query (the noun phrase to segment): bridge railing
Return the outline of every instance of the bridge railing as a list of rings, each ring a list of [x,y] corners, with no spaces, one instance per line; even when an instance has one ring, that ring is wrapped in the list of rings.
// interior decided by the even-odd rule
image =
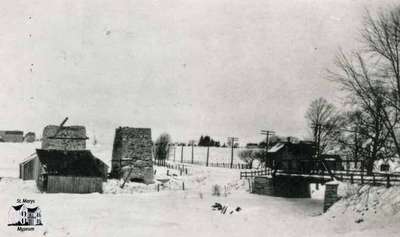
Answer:
[[[240,172],[240,179],[245,178],[252,178],[257,176],[270,175],[272,174],[272,170],[269,168],[266,168],[257,170],[244,171]]]
[[[313,159],[311,160],[282,160],[275,163],[275,174],[281,176],[302,176],[311,178],[315,181],[319,179],[323,183],[334,178],[341,181],[353,183],[375,185],[385,185],[388,187],[395,185],[400,185],[400,173],[374,172],[367,173],[366,169],[344,169],[343,162],[330,162],[326,160],[321,160]],[[240,172],[240,178],[251,178],[256,176],[271,175],[273,170],[270,168],[259,170]],[[361,167],[365,167],[362,164]]]

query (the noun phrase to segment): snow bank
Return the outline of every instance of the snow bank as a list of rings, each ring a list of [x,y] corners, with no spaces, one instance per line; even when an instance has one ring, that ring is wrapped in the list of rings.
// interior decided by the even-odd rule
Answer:
[[[383,186],[378,187],[366,185],[362,186],[345,183],[339,183],[338,194],[341,198],[340,200],[331,207],[325,215],[328,218],[343,220],[346,220],[345,226],[358,225],[358,224],[365,225],[365,228],[377,228],[383,225],[391,225],[400,222],[400,187],[395,187],[387,188]]]
[[[41,142],[36,142],[34,143],[0,143],[0,158],[1,162],[0,169],[0,177],[19,177],[19,164],[27,158],[34,153],[36,148],[40,148]]]

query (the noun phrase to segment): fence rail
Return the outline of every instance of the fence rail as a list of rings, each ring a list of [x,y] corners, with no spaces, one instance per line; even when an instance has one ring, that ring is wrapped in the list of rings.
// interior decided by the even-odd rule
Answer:
[[[158,166],[166,167],[166,168],[178,170],[180,173],[180,175],[184,174],[188,174],[188,170],[187,166],[186,166],[182,164],[173,164],[169,163],[164,160],[153,160],[154,164]]]
[[[240,172],[240,179],[245,178],[252,178],[258,176],[267,175],[271,175],[272,170],[270,168],[267,168],[259,170],[244,171]]]
[[[312,182],[319,182],[323,183],[333,179],[331,178],[333,177],[340,181],[361,184],[367,184],[375,186],[382,185],[388,187],[396,185],[400,185],[400,174],[393,173],[375,172],[369,174],[364,170],[330,170],[330,172],[323,170],[313,170],[309,172],[301,172],[301,170],[276,170],[275,175],[278,176],[296,176],[301,177],[312,180]],[[247,171],[240,172],[240,178],[253,178],[253,177],[266,175],[272,177],[272,172],[273,172],[271,168],[265,168],[267,169]]]
[[[230,163],[226,163],[220,162],[209,163],[197,161],[189,162],[190,161],[185,161],[182,163],[188,164],[204,166],[209,167],[225,168],[240,169],[248,169],[250,166],[248,164],[236,163],[232,164],[232,167]]]

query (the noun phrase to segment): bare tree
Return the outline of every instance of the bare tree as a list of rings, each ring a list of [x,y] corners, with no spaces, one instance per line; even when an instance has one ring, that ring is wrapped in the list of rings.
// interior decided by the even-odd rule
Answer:
[[[342,121],[342,118],[336,110],[335,106],[323,98],[318,98],[311,103],[306,113],[305,118],[307,119],[310,130],[311,129],[316,147],[316,157],[318,158],[329,146],[333,146],[337,141],[340,134],[340,129]]]
[[[367,170],[371,170],[372,162],[377,159],[378,155],[381,150],[393,150],[399,158],[400,154],[399,132],[398,129],[400,110],[400,59],[399,55],[400,37],[400,7],[387,11],[381,11],[373,17],[371,13],[367,12],[361,36],[362,38],[363,48],[348,55],[342,52],[339,53],[336,60],[336,72],[329,72],[333,79],[340,83],[342,87],[345,91],[349,92],[350,98],[354,105],[364,112],[368,120],[364,125],[369,125],[369,130],[364,134],[368,134],[372,140],[371,157],[367,163]],[[385,149],[381,148],[382,144],[385,144]]]
[[[340,140],[341,144],[344,145],[345,150],[349,150],[351,158],[355,161],[355,167],[358,161],[364,161],[362,164],[366,167],[361,167],[366,169],[368,174],[372,174],[375,161],[392,155],[390,150],[384,149],[387,145],[389,134],[385,128],[379,116],[371,116],[367,110],[355,110],[347,113],[346,120],[346,125],[342,130],[342,136]]]
[[[157,139],[155,143],[155,159],[158,160],[165,160],[168,158],[169,150],[169,146],[171,142],[171,138],[169,134],[165,133],[162,133]]]

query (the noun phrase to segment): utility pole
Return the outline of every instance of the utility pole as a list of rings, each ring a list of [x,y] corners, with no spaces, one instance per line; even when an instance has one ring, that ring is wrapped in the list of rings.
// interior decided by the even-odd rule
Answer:
[[[208,167],[209,161],[209,149],[210,147],[208,143],[207,148],[207,156],[206,163],[206,167]]]
[[[228,137],[228,142],[232,143],[231,144],[231,158],[230,167],[232,170],[233,166],[233,158],[234,150],[235,142],[239,140],[238,139],[237,137]]]
[[[265,155],[265,168],[267,167],[268,157],[269,141],[270,137],[273,135],[275,135],[275,132],[271,130],[261,130],[261,134],[266,136],[266,141],[265,150],[266,148]]]
[[[173,161],[175,162],[176,152],[176,144],[172,145],[174,146],[174,157]]]
[[[195,140],[190,140],[189,142],[191,145],[191,162],[193,165],[194,161],[194,146]]]
[[[315,155],[317,159],[320,157],[320,151],[321,129],[322,125],[318,123],[317,122],[314,126],[314,140],[316,148],[316,153]]]
[[[182,142],[181,147],[181,163],[183,163],[183,149],[184,145]]]

